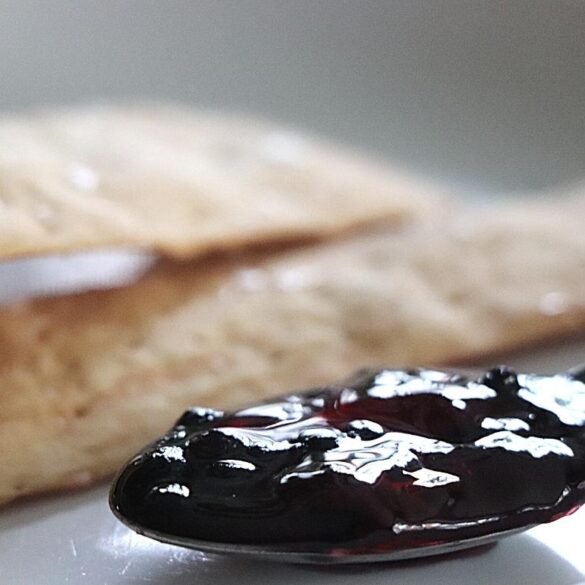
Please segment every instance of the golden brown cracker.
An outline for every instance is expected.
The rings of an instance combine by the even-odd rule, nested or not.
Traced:
[[[145,247],[173,257],[191,257],[211,251],[272,242],[318,238],[380,220],[401,220],[436,208],[441,198],[436,189],[407,177],[390,168],[280,125],[227,114],[223,115],[161,106],[99,106],[0,118],[0,258],[120,246]]]

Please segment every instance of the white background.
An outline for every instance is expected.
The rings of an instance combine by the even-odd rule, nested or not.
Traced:
[[[487,192],[530,188],[570,180],[581,175],[585,160],[585,2],[577,0],[169,0],[0,0],[0,109],[16,109],[31,105],[56,104],[102,98],[139,97],[170,98],[209,106],[257,112],[293,122],[378,151],[426,173],[474,191]]]

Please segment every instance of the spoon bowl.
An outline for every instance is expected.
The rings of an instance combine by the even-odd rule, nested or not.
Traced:
[[[135,457],[120,472],[113,484],[109,504],[118,518],[137,533],[165,543],[208,552],[293,563],[333,564],[396,561],[438,555],[492,543],[502,538],[571,514],[585,502],[584,452],[585,442],[585,386],[582,368],[551,376],[518,373],[501,365],[480,375],[417,368],[402,370],[386,368],[361,370],[340,384],[308,390],[231,413],[194,407],[185,412],[172,429]]]
[[[235,556],[251,560],[298,564],[331,565],[404,561],[452,553],[495,543],[501,539],[529,530],[532,526],[526,526],[485,535],[408,549],[383,550],[372,552],[358,552],[340,547],[324,552],[317,552],[298,550],[292,545],[252,545],[214,542],[168,535],[129,525],[123,517],[118,516],[128,527],[144,536],[169,545],[178,546],[206,553]]]

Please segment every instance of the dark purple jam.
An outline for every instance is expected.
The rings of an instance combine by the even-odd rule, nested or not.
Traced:
[[[187,411],[169,433],[138,455],[121,472],[112,488],[111,505],[118,516],[141,533],[224,543],[287,545],[293,550],[312,552],[342,551],[369,552],[405,549],[469,538],[554,520],[571,512],[585,502],[585,376],[580,371],[551,377],[519,374],[507,368],[496,368],[477,378],[426,369],[361,371],[343,384],[292,395],[230,414],[196,408]]]

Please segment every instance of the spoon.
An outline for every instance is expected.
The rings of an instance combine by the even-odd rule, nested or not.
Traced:
[[[322,553],[316,552],[297,551],[290,546],[268,545],[250,545],[214,542],[173,536],[133,525],[120,515],[116,514],[120,521],[137,533],[162,543],[194,550],[206,553],[235,556],[248,559],[295,564],[306,564],[329,565],[403,561],[447,554],[495,543],[501,539],[521,533],[534,527],[534,525],[517,528],[470,538],[464,538],[443,543],[414,548],[362,553],[341,548]]]
[[[186,412],[169,433],[145,449],[122,469],[111,488],[110,505],[115,515],[132,530],[161,542],[206,552],[293,563],[331,564],[394,561],[439,555],[488,544],[571,513],[585,502],[585,370],[581,367],[553,376],[521,374],[502,366],[479,375],[423,369],[364,369],[340,384],[287,396],[230,414],[197,407]]]

